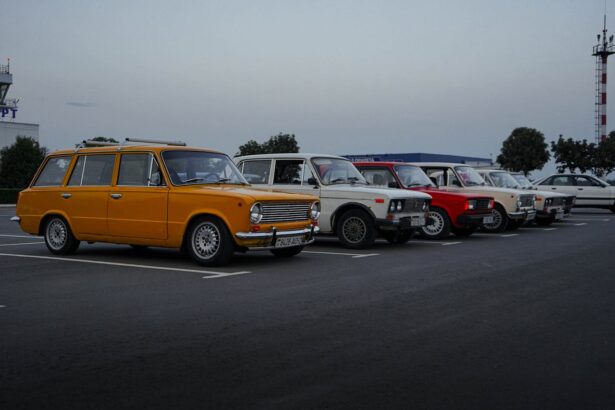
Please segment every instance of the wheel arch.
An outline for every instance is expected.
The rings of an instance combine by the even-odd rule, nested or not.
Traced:
[[[230,236],[234,244],[237,245],[235,241],[234,235],[230,227],[229,221],[222,215],[216,212],[202,210],[194,213],[189,216],[185,223],[183,227],[183,231],[181,237],[181,242],[180,249],[184,249],[187,242],[186,243],[189,228],[194,222],[196,220],[203,217],[215,218],[216,219],[223,223],[230,234]]]
[[[376,217],[372,210],[364,204],[356,202],[348,202],[350,203],[345,203],[341,205],[337,208],[335,210],[332,214],[330,218],[331,227],[333,232],[336,232],[337,227],[336,224],[339,216],[348,211],[354,209],[359,209],[369,214],[375,222]]]
[[[65,212],[57,210],[51,210],[42,215],[39,222],[38,227],[38,235],[43,237],[44,233],[44,229],[47,222],[50,218],[58,216],[64,219],[68,225],[73,235],[77,239],[79,239],[76,234],[72,224],[71,220]]]

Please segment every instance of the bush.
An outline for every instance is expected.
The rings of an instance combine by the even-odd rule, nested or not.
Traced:
[[[22,190],[20,189],[12,189],[0,188],[0,204],[16,204],[18,196],[18,193]]]

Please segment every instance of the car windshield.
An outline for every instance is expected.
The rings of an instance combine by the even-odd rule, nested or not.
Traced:
[[[471,186],[486,185],[484,180],[477,171],[472,168],[468,166],[459,166],[454,168],[465,186]]]
[[[516,188],[519,186],[519,182],[508,173],[506,172],[490,172],[490,176],[496,187],[507,188]]]
[[[335,158],[316,158],[312,160],[312,162],[319,176],[321,181],[324,185],[341,184],[367,184],[367,183],[363,176],[351,162],[347,160]]]
[[[198,151],[171,150],[162,152],[162,156],[173,185],[202,184],[248,184],[229,157],[223,154]]]
[[[401,182],[404,187],[417,187],[422,186],[429,187],[433,187],[435,186],[429,178],[421,168],[417,166],[407,165],[396,165],[394,168]]]
[[[512,174],[512,175],[518,183],[522,186],[526,187],[530,187],[533,185],[529,179],[525,176],[521,174]]]

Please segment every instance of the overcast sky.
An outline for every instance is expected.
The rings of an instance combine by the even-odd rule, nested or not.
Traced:
[[[94,136],[182,139],[191,144],[218,149],[234,155],[239,145],[252,138],[262,141],[279,132],[295,133],[303,151],[335,153],[429,152],[494,157],[513,128],[524,125],[541,130],[549,141],[561,134],[577,138],[594,138],[594,60],[590,51],[602,26],[604,0],[364,1],[178,1],[0,1],[0,60],[10,57],[14,83],[9,96],[21,98],[17,121],[40,123],[40,141],[49,148],[62,148]],[[610,129],[615,129],[615,104],[609,104]],[[615,34],[615,7],[610,0],[612,28]]]

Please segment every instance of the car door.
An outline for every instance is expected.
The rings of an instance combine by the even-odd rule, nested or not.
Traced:
[[[70,219],[73,230],[79,234],[104,235],[108,234],[107,223],[107,201],[111,184],[116,154],[93,154],[79,155],[73,168],[65,190],[61,193],[65,206],[66,212]]]
[[[153,153],[121,153],[117,181],[109,192],[108,213],[108,220],[109,234],[114,237],[148,239],[167,239],[168,187],[160,170],[158,162]]]
[[[273,161],[269,159],[256,159],[252,160],[244,160],[238,164],[238,168],[246,180],[248,182],[255,188],[269,188],[270,179],[272,164]]]
[[[555,175],[548,178],[540,183],[539,186],[544,187],[545,189],[564,194],[571,195],[576,195],[576,190],[572,176],[566,175]]]
[[[575,193],[577,197],[576,202],[577,205],[606,206],[611,206],[610,191],[597,181],[590,177],[581,175],[577,175],[573,177],[575,185],[576,191]]]
[[[273,170],[272,187],[277,190],[293,193],[297,193],[320,196],[320,188],[310,168],[303,159],[275,159],[273,166]]]

